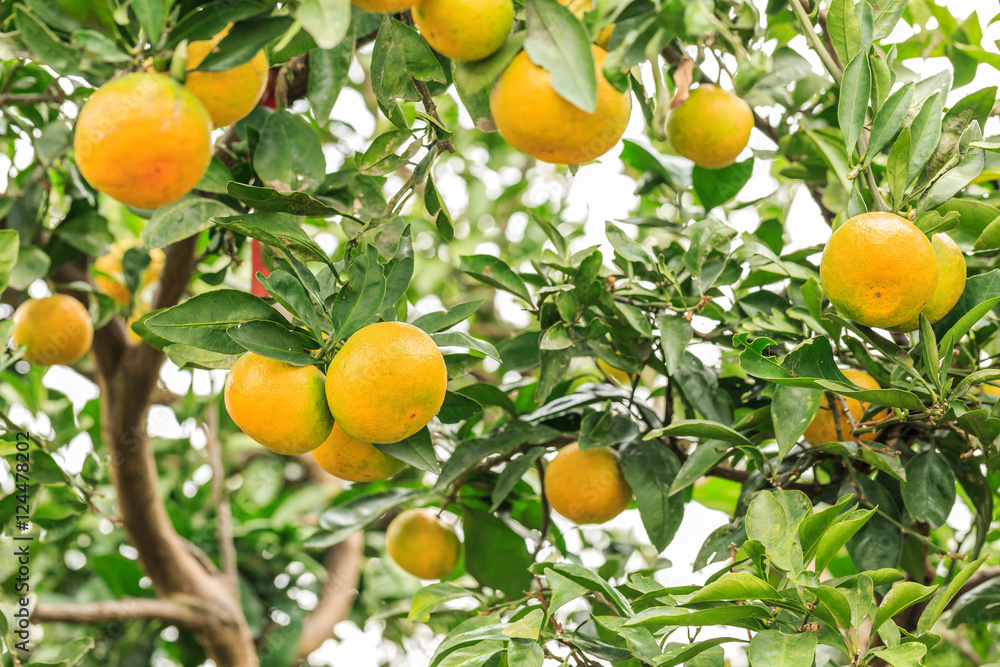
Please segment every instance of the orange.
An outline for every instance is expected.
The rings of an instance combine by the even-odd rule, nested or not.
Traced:
[[[838,437],[834,419],[834,413],[830,406],[831,393],[824,393],[819,411],[804,432],[805,441],[815,446],[829,442],[854,440],[850,421],[842,410],[843,405],[837,397],[835,405],[840,427],[840,437]],[[864,389],[876,390],[881,388],[875,379],[863,371],[852,369],[845,369],[841,372],[854,384]],[[844,398],[848,409],[856,422],[860,422],[868,405],[852,398]],[[857,439],[869,441],[874,439],[876,434],[872,432],[859,435]]]
[[[964,291],[967,275],[967,270],[964,255],[958,246],[947,234],[939,233],[931,236],[931,244],[936,257],[939,275],[938,284],[931,298],[921,311],[932,324],[943,318],[956,304]],[[913,331],[919,328],[919,318],[915,318],[905,324],[889,328],[892,332],[905,332]]]
[[[352,4],[362,10],[375,13],[396,13],[412,7],[417,4],[420,0],[351,0]]]
[[[143,209],[154,209],[176,201],[191,190],[205,173],[211,158],[211,117],[193,94],[170,77],[155,73],[132,73],[107,83],[91,95],[79,114],[74,140],[77,164],[83,176],[96,189],[127,205]]]
[[[578,19],[583,20],[586,13],[594,9],[594,4],[593,0],[559,0],[561,4],[565,5]],[[594,42],[599,46],[607,50],[615,25],[611,24],[600,31],[594,39]]]
[[[312,455],[320,467],[332,475],[340,479],[355,482],[379,481],[391,478],[407,465],[401,461],[383,453],[371,444],[352,437],[335,424],[328,438],[317,448],[312,451]]]
[[[314,366],[296,366],[248,352],[240,357],[232,368],[227,378],[224,391],[224,400],[229,415],[240,429],[258,443],[279,454],[294,455],[306,453],[320,446],[332,432],[333,421],[324,399],[324,375]]]
[[[93,267],[96,272],[94,281],[99,291],[111,297],[117,303],[122,306],[128,306],[131,301],[131,294],[125,283],[122,263],[125,252],[136,245],[134,240],[129,239],[113,243],[108,253],[94,260]],[[142,273],[139,289],[140,293],[160,278],[165,261],[165,254],[162,249],[154,248],[149,251],[150,257],[150,263]]]
[[[857,323],[870,327],[889,328],[913,321],[933,297],[939,278],[938,260],[930,241],[914,224],[899,216],[889,213],[874,212],[862,214],[848,220],[835,230],[826,244],[820,267],[820,278],[827,297],[841,314]]]
[[[411,10],[414,24],[419,28],[421,35],[434,50],[449,58],[459,61],[474,61],[482,59],[496,52],[505,41],[513,26],[514,8],[512,0],[423,0]]]
[[[216,72],[201,72],[195,71],[205,58],[229,32],[228,27],[210,39],[189,43],[187,51],[188,71],[184,86],[199,99],[209,113],[216,128],[232,124],[248,115],[256,106],[264,92],[268,81],[268,58],[263,50],[258,51],[250,61],[230,69]]]
[[[681,106],[671,111],[667,124],[668,137],[675,150],[681,155],[703,168],[718,169],[731,165],[747,146],[754,123],[753,112],[749,105],[734,94],[709,84],[703,84],[691,90],[688,98]]]
[[[617,143],[625,131],[631,111],[631,99],[628,93],[620,93],[603,77],[603,67],[607,51],[592,45],[598,84],[597,105],[594,114],[584,111],[563,98],[553,89],[551,73],[533,63],[524,50],[517,55],[501,76],[491,95],[491,110],[495,124],[506,141],[516,148],[541,161],[566,164],[581,164],[602,156]]]
[[[551,507],[562,516],[578,524],[595,524],[609,521],[625,510],[632,500],[632,491],[621,470],[617,453],[609,447],[583,450],[575,443],[562,448],[545,470],[544,493]]]
[[[349,338],[329,365],[326,383],[326,394],[332,414],[341,428],[350,435],[366,442],[381,444],[399,442],[418,432],[436,415],[444,401],[447,382],[447,369],[442,355],[434,341],[416,326],[398,322],[382,322],[364,327]]]
[[[421,579],[439,579],[448,575],[454,569],[459,557],[460,545],[455,529],[436,515],[431,509],[411,509],[401,513],[390,522],[386,532],[386,549],[391,559],[405,571]]]
[[[93,339],[93,326],[88,310],[77,300],[63,293],[43,298],[27,300],[18,307],[13,316],[14,327],[12,337],[15,346],[25,346],[24,359],[36,366],[72,365],[81,359],[90,349]]]
[[[632,381],[630,373],[612,366],[603,360],[601,359],[596,359],[596,364],[601,371],[618,383],[624,386],[631,386]]]

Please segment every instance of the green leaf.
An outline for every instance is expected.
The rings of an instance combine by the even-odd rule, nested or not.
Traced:
[[[337,46],[327,49],[317,48],[309,52],[309,73],[307,95],[313,114],[320,126],[326,126],[339,95],[348,81],[349,70],[354,54],[355,39],[353,26],[350,27],[346,36]]]
[[[420,142],[411,142],[413,135],[409,130],[396,129],[385,132],[374,138],[365,152],[356,158],[356,165],[361,173],[372,176],[382,176],[395,171],[407,163],[412,155],[408,155],[406,150],[401,156],[395,153],[409,141],[411,147],[420,148]]]
[[[18,261],[19,247],[19,235],[17,231],[9,229],[0,230],[0,292],[6,289],[12,272]]]
[[[900,489],[907,510],[915,520],[928,522],[932,528],[937,528],[945,523],[955,503],[957,493],[955,476],[946,460],[934,450],[930,449],[917,455],[906,464],[907,482],[901,485]]]
[[[498,362],[502,362],[499,353],[493,345],[486,341],[481,339],[475,338],[464,332],[456,331],[437,333],[431,334],[431,338],[441,347],[465,347],[482,353]]]
[[[651,431],[645,435],[644,440],[649,440],[665,436],[681,436],[720,440],[738,445],[754,448],[755,446],[749,439],[731,428],[718,423],[701,420],[677,420],[669,426]]]
[[[743,188],[749,180],[753,171],[754,161],[752,158],[720,169],[707,169],[697,165],[693,168],[692,177],[694,188],[706,212],[733,199]]]
[[[447,208],[443,198],[439,193],[435,184],[432,176],[428,174],[424,190],[424,197],[425,207],[429,216],[433,217],[439,234],[444,240],[449,242],[454,239],[454,229],[450,212]]]
[[[507,655],[507,663],[508,667],[543,667],[544,661],[544,652],[538,642],[529,640],[512,639],[508,642]]]
[[[305,30],[310,34],[321,49],[332,49],[338,45],[344,40],[348,33],[351,21],[351,4],[349,0],[300,0],[295,10],[295,16]]]
[[[176,306],[163,310],[144,321],[150,331],[168,341],[196,346],[211,351],[229,355],[241,353],[245,350],[226,333],[231,327],[257,320],[266,320],[287,326],[287,322],[281,314],[260,298],[239,290],[223,289],[196,295]]]
[[[285,249],[290,253],[303,261],[316,261],[329,263],[329,258],[319,245],[289,215],[280,213],[251,213],[251,214],[212,218],[214,223],[231,231],[258,240],[263,244]]]
[[[983,317],[995,306],[1000,295],[1000,270],[996,269],[984,273],[969,276],[961,297],[949,313],[932,327],[939,341],[949,339],[954,343],[958,343],[963,336]]]
[[[660,442],[637,441],[631,443],[622,450],[620,464],[623,473],[635,496],[641,519],[652,544],[661,552],[671,543],[682,521],[684,514],[684,498],[680,495],[670,495],[669,490],[680,469],[680,464],[675,455]]]
[[[378,31],[372,54],[371,71],[372,90],[385,111],[393,109],[397,99],[416,101],[421,98],[412,80],[446,82],[446,76],[443,68],[431,49],[413,28],[387,16]]]
[[[545,449],[540,447],[531,450],[507,463],[504,469],[500,474],[491,493],[491,504],[490,512],[496,512],[523,476],[534,466],[536,461],[545,454]]]
[[[172,0],[133,0],[131,5],[140,25],[145,32],[147,38],[154,46],[158,44],[162,33],[165,27],[172,3]]]
[[[254,170],[265,185],[281,192],[312,191],[317,189],[326,177],[326,160],[322,150],[322,143],[313,127],[301,116],[280,108],[268,116],[264,124],[253,158]]]
[[[461,270],[483,283],[508,292],[531,304],[532,300],[524,282],[508,265],[498,258],[488,255],[461,256]]]
[[[695,482],[716,466],[729,455],[732,447],[719,440],[707,440],[698,446],[688,457],[684,462],[673,483],[670,488],[669,493],[673,495],[686,488]]]
[[[464,321],[479,309],[484,301],[480,299],[459,304],[444,312],[433,312],[421,316],[412,322],[413,325],[430,334],[450,328]]]
[[[628,261],[633,262],[647,263],[651,261],[650,255],[642,245],[628,236],[616,225],[612,221],[605,222],[605,232],[608,240],[619,255]]]
[[[806,631],[798,634],[787,634],[774,630],[766,630],[755,635],[750,642],[748,649],[748,655],[751,667],[801,667],[814,663],[817,645],[817,637],[815,633]]]
[[[976,240],[972,250],[979,251],[994,250],[1000,247],[1000,216],[989,223]]]
[[[894,210],[899,210],[904,199],[907,182],[911,156],[911,127],[903,129],[893,146],[890,152],[887,163],[887,176]]]
[[[262,356],[298,366],[305,366],[312,365],[317,360],[304,351],[301,340],[285,326],[269,320],[261,320],[242,323],[229,328],[226,332],[234,341],[247,350]]]
[[[505,628],[502,634],[507,637],[519,639],[527,639],[534,640],[538,639],[546,613],[541,608],[537,608],[530,611],[520,619],[512,623]]]
[[[901,17],[907,6],[909,0],[887,0],[878,4],[879,8],[874,18],[874,26],[873,39],[877,41],[887,37],[893,30]]]
[[[625,627],[640,626],[647,627],[654,631],[667,627],[729,625],[740,627],[760,628],[759,621],[770,617],[769,611],[762,607],[753,605],[712,607],[704,609],[692,610],[679,607],[655,607],[641,611],[625,622]]]
[[[853,0],[832,0],[827,17],[827,30],[837,56],[841,63],[849,63],[857,54],[861,47],[861,23],[855,11]]]
[[[386,293],[387,285],[377,248],[370,245],[353,257],[347,269],[347,283],[337,294],[331,308],[331,313],[334,325],[336,341],[346,340],[349,336],[368,324],[379,311]]]
[[[921,613],[916,630],[919,635],[929,632],[947,608],[951,601],[968,581],[986,561],[988,557],[984,557],[970,563],[955,575],[948,584],[933,597]]]
[[[666,316],[657,318],[657,324],[661,333],[661,347],[664,357],[665,367],[669,376],[673,376],[680,367],[684,353],[693,336],[693,331],[690,322],[680,315]]]
[[[761,542],[769,558],[775,566],[791,572],[801,571],[803,567],[803,555],[798,536],[798,525],[812,513],[812,504],[804,493],[797,491],[763,491],[751,502],[746,514],[746,530],[749,538]]]
[[[911,134],[911,161],[908,171],[907,183],[912,183],[920,173],[934,153],[939,142],[942,130],[942,117],[945,96],[943,92],[937,90],[922,105],[919,111],[910,124]]]
[[[524,41],[524,47],[531,61],[551,73],[551,85],[560,96],[587,113],[594,113],[597,108],[597,86],[596,69],[589,39],[584,27],[568,8],[553,0],[527,0],[526,5],[527,36]]]
[[[569,563],[539,563],[532,566],[532,572],[546,572],[547,577],[550,570],[569,579],[585,589],[602,594],[606,599],[617,611],[621,616],[629,616],[633,613],[630,604],[618,589],[590,570],[581,566]]]
[[[856,510],[847,514],[844,519],[833,526],[821,537],[816,551],[815,568],[817,572],[822,572],[829,564],[843,546],[861,529],[874,514],[874,510]]]
[[[465,564],[467,571],[483,585],[502,591],[513,598],[531,586],[532,577],[527,569],[533,561],[524,539],[512,530],[504,521],[489,513],[465,505],[463,511]]]
[[[922,659],[926,654],[927,648],[925,645],[918,642],[912,642],[891,648],[875,649],[871,653],[893,667],[919,667],[923,664]]]
[[[674,667],[682,664],[688,667],[710,667],[710,663],[698,660],[699,656],[714,649],[722,651],[719,645],[727,643],[743,642],[747,639],[736,639],[728,637],[719,637],[688,644],[680,644],[668,643],[661,655],[654,659],[655,667]],[[720,655],[718,660],[715,664],[722,664],[722,656]]]
[[[436,583],[424,587],[413,596],[407,620],[411,622],[427,623],[433,610],[446,602],[467,597],[472,597],[473,593],[461,587],[447,583]]]
[[[858,477],[853,484],[849,480],[840,487],[840,494],[853,493],[862,507],[870,507],[879,509],[858,531],[847,543],[847,550],[853,562],[859,571],[898,567],[903,547],[904,537],[897,524],[900,518],[899,510],[893,497],[887,489],[879,483],[867,477]]]
[[[351,535],[373,523],[390,510],[416,497],[421,491],[398,487],[354,497],[323,512],[319,519],[320,530],[303,544],[309,548],[327,548],[341,542]]]
[[[33,54],[38,61],[58,71],[72,69],[79,60],[78,52],[59,40],[50,28],[37,16],[25,10],[23,5],[13,5],[17,28],[20,32],[20,39]]]
[[[209,72],[221,72],[238,66],[250,61],[256,54],[273,40],[285,33],[295,23],[293,18],[285,16],[253,18],[235,23],[227,34],[199,65],[196,71]]]
[[[852,613],[850,605],[847,599],[841,591],[835,588],[828,586],[821,586],[810,590],[817,595],[818,603],[826,609],[842,629],[849,629],[852,625]]]
[[[882,624],[891,619],[903,610],[930,598],[938,588],[934,586],[926,586],[913,582],[897,582],[884,597],[876,615],[872,630],[877,631]]]
[[[233,209],[219,201],[212,199],[195,197],[184,199],[157,209],[141,232],[141,237],[146,248],[161,248],[199,233],[212,226],[212,218],[234,215]]]
[[[776,385],[771,405],[771,412],[778,449],[777,458],[779,462],[788,454],[817,414],[823,397],[823,392],[819,390],[785,385]]]
[[[868,150],[863,159],[866,164],[871,162],[899,133],[910,110],[914,95],[914,84],[911,82],[906,84],[890,95],[879,109],[873,122]]]
[[[918,214],[936,208],[950,199],[967,186],[982,173],[985,165],[985,153],[982,149],[971,146],[970,143],[980,141],[983,135],[981,127],[978,123],[974,123],[962,134],[959,145],[965,149],[957,165],[947,170],[933,183],[920,199],[918,207]]]
[[[272,188],[252,186],[236,182],[228,182],[226,192],[258,213],[287,213],[297,216],[320,217],[328,217],[341,214],[340,211],[302,192],[280,192]]]
[[[429,430],[425,427],[410,437],[397,443],[385,444],[374,444],[374,446],[385,454],[398,459],[420,470],[437,474],[441,471],[433,446]]]
[[[472,96],[492,86],[523,46],[526,32],[517,32],[509,37],[496,53],[478,61],[470,62],[455,62],[454,79],[456,86],[461,92],[463,96]]]
[[[702,587],[688,598],[685,604],[726,601],[771,600],[780,600],[781,596],[776,589],[766,581],[748,573],[732,572],[723,575],[718,579]]]
[[[864,126],[871,90],[871,74],[868,62],[869,47],[863,47],[854,57],[845,68],[841,89],[838,110],[838,119],[849,156],[853,153]]]

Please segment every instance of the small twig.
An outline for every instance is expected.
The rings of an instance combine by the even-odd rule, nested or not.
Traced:
[[[61,104],[65,99],[66,93],[59,88],[55,88],[54,90],[39,94],[26,94],[8,93],[0,94],[0,106],[24,106],[42,104]]]
[[[541,533],[533,553],[533,560],[537,559],[540,552],[546,542],[551,525],[551,508],[544,491],[545,475],[545,467],[540,457],[535,463],[539,478],[539,482],[542,489],[541,496],[542,514],[542,525],[539,533]]]

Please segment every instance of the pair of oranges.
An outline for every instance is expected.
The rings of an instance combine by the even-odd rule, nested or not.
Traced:
[[[229,125],[245,117],[256,106],[266,87],[268,75],[267,56],[260,50],[248,63],[220,72],[200,72],[195,70],[227,34],[227,28],[209,40],[191,42],[187,49],[187,77],[183,85],[166,75],[154,72],[131,73],[105,84],[94,93],[80,111],[74,138],[76,161],[82,175],[96,189],[127,205],[142,209],[155,209],[178,200],[198,183],[208,168],[212,152],[211,131],[215,128]]]

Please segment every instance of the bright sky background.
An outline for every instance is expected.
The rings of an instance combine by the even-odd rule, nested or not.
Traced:
[[[583,224],[586,236],[576,241],[578,248],[599,244],[611,254],[604,230],[605,221],[627,217],[637,200],[633,193],[634,182],[624,175],[618,146],[597,163],[581,167],[565,191],[559,180],[546,177],[553,169],[542,164],[534,170],[535,180],[525,196],[536,203],[556,196],[569,201],[564,220]],[[366,667],[387,663],[397,667],[425,667],[438,640],[423,628],[408,644],[405,656],[396,646],[380,644],[381,622],[370,622],[363,630],[348,621],[337,626],[338,640],[331,639],[310,658],[310,665]],[[693,502],[687,505],[684,521],[675,540],[662,555],[674,564],[657,577],[665,584],[700,583],[719,565],[692,573],[692,563],[703,541],[714,529],[728,522],[728,516]],[[805,247],[824,242],[831,234],[809,194],[801,187],[794,198],[786,227],[787,249]],[[375,130],[375,121],[357,90],[345,89],[332,114],[355,130],[337,129],[351,148],[363,148]],[[984,48],[997,53],[996,41],[1000,38],[1000,22],[986,28],[986,22],[1000,13],[1000,0],[937,0],[961,20],[976,11],[984,30]],[[225,372],[181,371],[168,362],[160,377],[172,391],[183,394],[193,385],[196,393],[220,392]],[[192,423],[178,424],[170,409],[153,406],[149,419],[149,434],[168,438],[189,437],[196,448],[204,447],[204,436]],[[54,367],[46,375],[44,385],[68,392],[78,409],[97,394],[97,387],[68,368]],[[438,167],[437,183],[453,213],[465,210],[465,193],[446,163]],[[753,177],[743,191],[743,199],[755,199],[777,188],[767,160],[757,160]],[[580,529],[556,516],[572,553],[580,553],[586,565],[597,565],[603,562],[598,553],[581,549]],[[58,452],[71,470],[78,471],[92,444],[84,433]],[[1000,83],[1000,72],[982,64],[973,83],[950,93],[949,104],[972,91]],[[509,296],[498,294],[495,303],[501,316],[518,326],[527,326],[531,319]],[[636,510],[629,510],[610,523],[611,528],[633,531],[641,541],[648,541]],[[11,418],[22,425],[32,425],[36,432],[45,433],[50,429],[45,415],[33,416],[22,409],[12,411]],[[949,67],[946,59],[938,58],[923,62],[903,61],[923,78]],[[636,104],[625,137],[646,145],[644,123]],[[728,221],[743,232],[755,229],[758,219],[750,208]],[[970,514],[960,503],[948,521],[961,529],[969,524]],[[528,220],[524,217],[509,222],[507,232],[510,241],[518,241]],[[805,47],[805,38],[799,37],[791,44],[823,73],[818,58]],[[212,477],[208,466],[187,483],[191,494]],[[0,465],[0,491],[6,494],[13,490],[6,462]],[[733,667],[747,666],[742,649],[733,647],[726,650]],[[755,129],[749,147],[767,150],[774,146]],[[419,311],[437,310],[441,303],[432,297],[416,305]],[[987,123],[986,136],[1000,133],[1000,121],[994,117]],[[344,158],[335,151],[328,151],[329,168],[337,168]],[[7,158],[0,156],[0,189],[6,185]],[[503,175],[489,174],[483,178],[499,187]],[[31,286],[32,296],[45,295],[44,283]],[[336,241],[330,236],[319,240],[330,251]],[[493,254],[496,248],[485,242],[477,251]],[[363,74],[355,62],[351,78],[357,82]],[[10,307],[0,305],[0,317],[10,317]],[[122,554],[135,559],[134,549],[125,547]],[[703,632],[700,639],[727,634]],[[889,40],[907,38],[899,30]],[[167,629],[166,637],[176,636],[176,629]],[[753,0],[761,9],[766,0]],[[389,181],[390,190],[400,184]],[[69,555],[66,565],[74,566]]]

